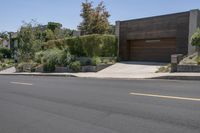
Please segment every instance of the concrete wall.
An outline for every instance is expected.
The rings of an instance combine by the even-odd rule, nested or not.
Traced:
[[[120,22],[119,44],[119,57],[123,60],[129,60],[129,50],[128,43],[130,40],[145,39],[149,39],[170,38],[176,38],[177,48],[176,50],[177,54],[184,54],[184,55],[188,53],[188,47],[189,21],[190,12],[182,12],[184,13],[179,13],[161,16],[133,20],[123,21]]]
[[[200,9],[198,12],[198,26],[200,29]]]
[[[191,10],[190,12],[189,25],[189,29],[188,44],[188,55],[189,55],[193,54],[196,50],[196,47],[192,46],[191,43],[191,39],[192,35],[196,32],[197,29],[200,25],[200,15],[199,10],[195,9],[196,10]]]
[[[120,21],[116,21],[115,28],[115,34],[118,39],[118,46],[117,57],[119,57],[119,48],[120,40],[119,42],[120,38]]]

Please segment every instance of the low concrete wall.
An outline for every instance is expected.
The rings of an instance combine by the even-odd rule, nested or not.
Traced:
[[[200,66],[194,65],[178,65],[177,68],[177,72],[200,72]]]
[[[81,72],[97,72],[102,70],[112,65],[113,64],[100,64],[102,65],[92,66],[82,66],[81,68]],[[73,70],[72,70],[68,67],[56,67],[54,72],[59,73],[64,73],[73,72]],[[44,70],[43,66],[38,66],[40,67],[35,68],[34,72],[38,72],[42,73],[44,72],[43,68]],[[24,70],[21,70],[17,69],[17,72],[32,72],[28,69],[29,67],[30,66],[26,66],[26,67],[22,69]]]
[[[110,64],[104,64],[104,65],[90,66],[82,66],[82,72],[97,72],[102,70],[112,65]]]
[[[69,72],[69,70],[70,72],[69,67],[56,67],[55,70],[56,73]]]
[[[84,72],[96,72],[96,66],[82,66],[81,71]]]

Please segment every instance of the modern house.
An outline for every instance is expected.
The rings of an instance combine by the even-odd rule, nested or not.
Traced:
[[[191,37],[200,25],[200,12],[197,8],[196,10],[166,15],[139,19],[123,21],[116,21],[116,34],[119,39],[119,56],[121,60],[126,61],[148,61],[165,62],[169,62],[172,54],[178,54],[189,55],[195,52],[196,48],[191,45]]]
[[[12,50],[14,50],[15,46],[16,48],[18,44],[17,33],[11,32],[9,32],[8,35],[9,35],[8,39],[2,38],[0,38],[0,47],[4,47],[8,48]]]

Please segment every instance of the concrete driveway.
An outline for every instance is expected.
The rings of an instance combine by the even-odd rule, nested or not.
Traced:
[[[117,63],[97,73],[86,73],[88,74],[83,73],[79,73],[78,76],[83,77],[87,77],[110,78],[151,78],[159,76],[162,76],[166,74],[162,73],[155,73],[161,66],[165,66],[167,64],[165,63],[147,62],[119,62],[121,63]]]

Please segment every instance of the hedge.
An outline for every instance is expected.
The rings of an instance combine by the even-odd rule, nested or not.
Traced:
[[[100,35],[94,34],[92,35],[88,35],[84,36],[67,38],[63,39],[48,41],[48,42],[44,44],[44,49],[58,48],[60,49],[69,48],[71,54],[80,57],[92,57],[96,56],[105,57],[113,57],[117,56],[117,40],[115,36],[113,35]]]

